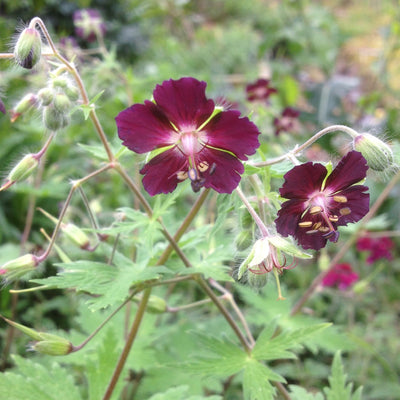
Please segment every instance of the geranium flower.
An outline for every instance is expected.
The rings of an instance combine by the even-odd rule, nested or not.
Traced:
[[[172,192],[181,181],[190,178],[193,191],[198,192],[201,187],[212,188],[220,193],[231,193],[237,186],[245,169],[240,160],[247,160],[247,155],[254,154],[259,145],[257,127],[245,117],[241,118],[239,111],[216,108],[214,101],[205,97],[206,83],[189,77],[176,80],[169,80],[157,85],[153,93],[154,101],[146,101],[142,104],[136,104],[119,113],[116,119],[118,134],[124,145],[136,153],[146,153],[157,149],[157,153],[139,172],[144,175],[143,186],[150,195]]]
[[[73,20],[75,27],[75,31],[78,36],[90,42],[95,41],[99,37],[103,37],[106,31],[106,26],[103,19],[100,14],[98,10],[94,9],[81,9],[75,11],[73,15]]]
[[[366,236],[358,239],[357,244],[357,250],[362,251],[369,251],[370,253],[366,261],[368,264],[372,264],[375,260],[383,259],[392,260],[393,256],[391,252],[394,246],[394,242],[388,237],[382,237],[374,238]]]
[[[338,264],[331,268],[325,276],[322,281],[322,286],[328,287],[332,287],[337,286],[341,290],[345,290],[351,286],[359,279],[359,275],[354,271],[349,263],[341,263],[343,264]]]
[[[368,167],[365,159],[359,152],[351,151],[340,161],[332,173],[328,175],[328,170],[322,164],[309,162],[295,167],[284,175],[285,181],[280,191],[281,196],[289,200],[283,203],[278,213],[278,217],[275,221],[278,232],[284,236],[293,235],[304,249],[313,249],[317,250],[325,246],[328,240],[336,242],[339,236],[336,228],[359,220],[369,211],[369,201],[368,186],[354,185],[365,178]]]
[[[269,86],[271,80],[261,78],[256,81],[246,86],[247,100],[250,101],[261,101],[268,100],[271,94],[277,93],[277,89]]]
[[[275,129],[275,135],[277,135],[278,136],[281,131],[288,132],[290,132],[296,129],[296,125],[298,125],[298,118],[300,114],[300,112],[290,107],[286,107],[282,112],[281,116],[279,117],[275,117],[273,122]]]

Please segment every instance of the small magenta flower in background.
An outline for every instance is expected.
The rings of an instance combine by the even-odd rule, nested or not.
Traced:
[[[309,162],[295,167],[285,174],[285,181],[280,191],[280,195],[289,200],[284,202],[278,213],[278,217],[275,221],[278,232],[284,236],[293,235],[304,249],[320,249],[324,247],[328,240],[336,242],[339,236],[336,228],[359,220],[369,211],[369,201],[368,186],[355,185],[365,178],[368,167],[365,159],[359,152],[351,151],[340,161],[329,176],[328,171],[322,164]]]
[[[144,188],[151,196],[161,193],[171,193],[178,184],[187,178],[191,180],[192,189],[196,192],[202,187],[211,188],[220,193],[230,193],[237,187],[245,168],[240,160],[247,160],[247,155],[253,155],[259,146],[257,127],[246,117],[240,117],[240,112],[235,110],[224,110],[217,108],[213,100],[207,99],[205,93],[206,83],[190,77],[186,77],[178,80],[169,80],[157,85],[153,93],[154,102],[148,100],[141,104],[135,104],[119,113],[116,119],[118,134],[124,145],[136,153],[146,153],[157,149],[157,154],[139,172],[144,175],[143,182]]]
[[[329,271],[325,276],[322,281],[322,286],[327,287],[337,287],[341,290],[346,290],[356,282],[358,281],[359,275],[354,271],[349,263],[341,263],[343,264],[338,264],[333,267]]]
[[[246,87],[247,101],[267,101],[271,94],[277,93],[277,89],[270,86],[270,80],[261,78],[253,83],[247,85]]]
[[[1,99],[0,97],[0,112],[4,114],[6,113],[6,109],[4,104],[2,100]]]
[[[106,31],[106,26],[103,19],[98,11],[94,9],[81,9],[75,11],[73,15],[73,23],[74,21],[76,35],[89,42],[94,42],[98,37],[103,37]]]
[[[291,132],[298,129],[298,125],[299,123],[298,118],[301,112],[290,107],[286,107],[282,112],[281,117],[275,117],[273,123],[275,130],[275,135],[279,135],[281,131],[286,132]]]
[[[370,264],[380,259],[393,260],[392,250],[394,247],[394,242],[388,237],[380,237],[374,238],[367,236],[365,236],[358,239],[356,246],[358,251],[369,251],[370,253],[366,260],[367,263]]]

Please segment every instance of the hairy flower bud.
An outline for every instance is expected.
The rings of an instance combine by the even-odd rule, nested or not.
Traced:
[[[31,338],[36,341],[30,347],[31,350],[34,350],[44,354],[53,355],[64,355],[69,354],[73,350],[73,346],[71,342],[64,338],[50,333],[39,332],[33,329],[23,325],[15,322],[4,317],[2,317],[7,323],[30,337]]]
[[[43,113],[43,121],[45,125],[49,130],[56,131],[63,128],[67,126],[69,122],[69,118],[68,114],[58,111],[53,103],[44,108]]]
[[[53,101],[54,95],[53,90],[49,88],[42,88],[38,93],[38,98],[40,99],[43,106],[47,106]]]
[[[38,31],[34,28],[25,28],[20,35],[17,41],[14,51],[14,55],[17,62],[22,67],[27,69],[31,69],[40,60],[42,43],[40,35]]]
[[[376,137],[368,133],[364,133],[356,136],[353,141],[353,145],[354,149],[362,154],[366,160],[370,168],[376,171],[383,171],[393,166],[394,160],[392,149],[384,142]]]
[[[31,93],[29,93],[23,97],[11,111],[11,122],[15,122],[22,114],[28,111],[34,107],[38,104],[38,98],[35,94]]]
[[[266,284],[268,280],[268,275],[266,274],[253,273],[252,271],[248,270],[246,275],[247,277],[247,281],[250,287],[254,289],[259,289],[263,288]]]
[[[13,281],[34,270],[38,264],[37,258],[31,254],[27,254],[14,259],[9,261],[0,267],[0,274],[5,280],[9,282]]]
[[[71,107],[71,103],[68,97],[63,93],[57,93],[54,98],[53,102],[55,110],[62,114],[65,114],[69,111]]]
[[[13,182],[18,182],[23,180],[30,176],[37,167],[40,162],[34,154],[26,154],[10,172],[7,178],[8,181]]]
[[[54,356],[65,355],[69,354],[73,349],[73,345],[68,340],[58,336],[52,335],[54,339],[43,340],[32,344],[30,347],[31,350],[36,351],[40,353]]]

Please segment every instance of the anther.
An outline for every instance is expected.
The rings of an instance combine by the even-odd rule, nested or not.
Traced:
[[[329,220],[332,222],[337,222],[339,219],[340,218],[336,215],[331,215],[333,216],[329,216]]]
[[[339,212],[342,216],[349,215],[351,212],[350,208],[346,207],[345,208],[341,208],[339,211]]]
[[[203,161],[198,164],[198,170],[201,172],[205,172],[209,167],[209,163],[207,161]]]
[[[342,195],[336,195],[332,197],[335,202],[342,203],[346,203],[348,201],[346,197]]]
[[[322,222],[318,222],[314,224],[312,228],[314,230],[319,230],[320,226],[321,228]]]
[[[177,179],[181,180],[185,180],[188,176],[187,172],[185,171],[181,171],[177,172]]]
[[[307,228],[312,226],[312,222],[310,221],[305,221],[304,222],[300,222],[299,221],[298,226],[302,228]]]
[[[309,212],[310,212],[311,215],[318,214],[322,212],[322,207],[318,206],[314,206],[312,207],[311,207]]]

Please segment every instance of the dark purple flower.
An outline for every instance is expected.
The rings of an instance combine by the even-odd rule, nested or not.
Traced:
[[[189,178],[193,189],[196,193],[201,187],[212,188],[221,193],[230,193],[237,187],[244,169],[240,160],[247,160],[247,155],[254,154],[259,145],[257,127],[245,117],[241,118],[239,111],[217,109],[213,100],[207,99],[205,93],[206,83],[190,77],[186,77],[178,80],[169,80],[157,85],[153,93],[154,101],[146,101],[142,104],[135,104],[119,113],[116,119],[118,134],[124,145],[136,153],[147,153],[159,148],[158,152],[139,172],[144,175],[143,186],[150,195],[173,192],[179,182]]]
[[[273,123],[275,127],[275,135],[279,135],[280,131],[289,132],[293,131],[296,127],[296,123],[298,123],[298,118],[300,114],[300,112],[290,107],[286,107],[283,111],[280,117],[275,117]]]
[[[95,41],[99,37],[103,37],[106,31],[106,27],[102,17],[98,11],[94,9],[81,9],[75,11],[73,15],[73,20],[75,27],[75,31],[78,36],[90,42]]]
[[[4,104],[2,100],[0,98],[0,112],[4,114],[6,113],[6,109]]]
[[[375,260],[383,259],[392,260],[393,256],[391,252],[394,246],[394,242],[388,237],[382,237],[374,238],[367,236],[358,239],[357,244],[357,250],[362,251],[369,251],[370,253],[366,261],[368,264],[372,264]]]
[[[359,275],[354,271],[349,263],[341,263],[343,264],[338,264],[331,268],[325,276],[322,281],[322,286],[328,287],[332,287],[337,286],[341,290],[345,290],[351,286],[359,279]]]
[[[247,100],[250,101],[263,101],[268,100],[271,94],[277,93],[277,90],[274,88],[269,86],[271,80],[261,78],[253,83],[246,86]]]
[[[365,159],[359,152],[351,151],[343,158],[329,176],[326,167],[319,163],[308,162],[295,167],[284,175],[285,181],[280,191],[281,196],[289,200],[283,203],[278,213],[278,217],[275,221],[278,232],[284,236],[293,235],[304,249],[320,249],[326,245],[328,239],[334,242],[338,240],[339,234],[336,227],[360,220],[369,210],[369,200],[368,187],[356,184],[365,178],[368,167]]]

